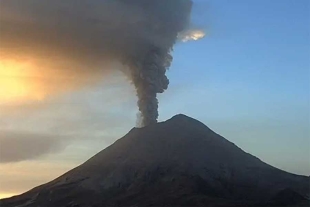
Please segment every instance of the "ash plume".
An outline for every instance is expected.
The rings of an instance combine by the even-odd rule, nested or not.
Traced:
[[[125,65],[128,71],[126,71],[136,89],[139,110],[142,117],[142,127],[157,122],[158,114],[158,103],[157,94],[162,93],[168,88],[169,82],[166,73],[173,59],[171,54],[173,46],[179,38],[179,34],[187,28],[189,24],[191,10],[193,2],[188,0],[65,0],[44,1],[40,0],[0,0],[0,22],[1,26],[0,39],[1,44],[0,53],[0,58],[17,56],[23,58],[29,56],[45,60],[46,66],[38,70],[48,70],[48,65],[55,66],[57,62],[66,62],[66,67],[56,68],[77,77],[81,74],[87,79],[98,75],[98,71],[105,71],[116,70],[111,63],[117,61]]]

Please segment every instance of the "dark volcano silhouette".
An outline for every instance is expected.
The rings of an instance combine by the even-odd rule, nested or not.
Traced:
[[[309,177],[296,175],[282,171],[263,162],[257,158],[245,152],[232,143],[214,132],[200,122],[184,115],[177,115],[170,120],[143,128],[134,128],[125,136],[78,167],[48,183],[33,189],[21,195],[1,200],[0,207],[40,207],[79,207],[112,206],[260,206],[309,205],[309,188],[310,181]]]

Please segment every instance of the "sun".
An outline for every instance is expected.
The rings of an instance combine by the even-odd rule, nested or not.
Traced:
[[[31,101],[36,100],[40,100],[44,99],[45,95],[43,91],[37,86],[37,73],[33,67],[30,61],[21,62],[23,63],[13,60],[0,60],[0,103],[7,102],[17,102],[30,100]]]

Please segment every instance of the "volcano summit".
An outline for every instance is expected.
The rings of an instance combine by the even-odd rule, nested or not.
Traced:
[[[247,153],[216,133],[200,122],[184,115],[178,115],[165,122],[155,124],[142,128],[134,128],[128,134],[81,165],[56,179],[48,183],[35,188],[21,195],[1,200],[1,207],[79,207],[112,206],[286,206],[309,206],[309,177],[296,175],[278,169],[267,164]]]

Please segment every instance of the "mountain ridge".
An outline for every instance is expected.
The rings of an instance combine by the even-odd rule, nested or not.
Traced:
[[[157,205],[161,206],[178,205],[189,205],[194,206],[207,204],[213,206],[221,205],[228,206],[249,204],[275,202],[281,202],[288,193],[298,199],[309,197],[309,177],[291,174],[276,168],[247,153],[228,140],[214,132],[201,122],[181,114],[173,117],[167,121],[141,128],[133,128],[126,135],[79,166],[50,182],[33,189],[19,196],[4,200],[0,203],[5,207],[10,207],[15,202],[20,203],[20,207],[38,206],[43,205],[47,207],[55,205],[60,206],[84,206],[109,205],[114,206],[135,205],[142,206]]]

